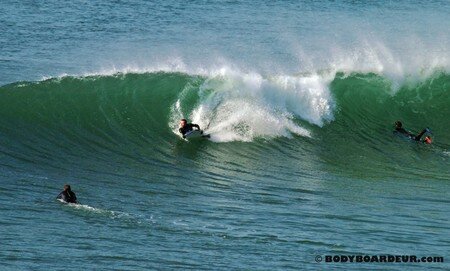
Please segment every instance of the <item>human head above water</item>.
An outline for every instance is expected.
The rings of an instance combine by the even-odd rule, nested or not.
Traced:
[[[183,127],[187,124],[187,120],[185,119],[181,119],[180,122],[180,127]]]
[[[398,128],[402,128],[402,122],[400,121],[396,121],[395,123],[395,127]]]
[[[64,191],[71,191],[71,188],[69,184],[65,184],[64,187]]]

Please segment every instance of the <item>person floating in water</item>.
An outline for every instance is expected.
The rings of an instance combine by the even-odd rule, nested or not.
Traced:
[[[395,124],[395,130],[394,132],[405,136],[413,140],[421,142],[428,144],[432,144],[432,140],[430,136],[425,136],[425,137],[422,141],[421,137],[426,133],[431,133],[429,129],[430,128],[427,128],[423,129],[420,133],[416,135],[404,129],[401,121],[396,121]]]
[[[193,128],[197,128],[195,129],[200,130],[200,126],[197,124],[190,123],[188,124],[186,119],[181,119],[179,126],[179,131],[182,135],[183,139],[184,138],[186,137],[186,133],[193,131]]]
[[[57,197],[57,199],[59,199],[65,202],[66,203],[73,203],[78,204],[77,198],[75,194],[71,189],[70,185],[66,184],[65,186],[64,184],[64,189]]]

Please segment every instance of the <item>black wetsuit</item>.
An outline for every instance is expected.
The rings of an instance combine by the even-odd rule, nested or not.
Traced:
[[[426,132],[428,130],[424,129],[417,135],[415,135],[408,131],[403,128],[395,128],[395,132],[406,136],[413,140],[418,141],[420,141],[422,136],[423,136]]]
[[[182,128],[179,129],[179,131],[182,135],[184,139],[185,135],[185,134],[191,131],[193,131],[193,129],[194,127],[198,129],[199,131],[200,129],[199,125],[190,123],[188,124],[187,124]]]
[[[70,190],[71,191],[62,191],[57,197],[57,199],[60,199],[67,203],[78,203],[77,200],[77,198],[74,192]]]

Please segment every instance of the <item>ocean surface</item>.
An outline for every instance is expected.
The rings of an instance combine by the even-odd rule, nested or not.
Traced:
[[[2,0],[0,7],[0,270],[425,270],[450,270],[450,1],[118,1]],[[444,257],[445,263],[325,263],[326,255],[408,255]],[[393,123],[399,119],[414,134],[428,126],[432,131],[433,145],[427,145],[393,134]],[[200,125],[212,138],[187,142],[178,135],[177,126],[182,117]],[[54,199],[68,182],[82,204],[64,205]]]

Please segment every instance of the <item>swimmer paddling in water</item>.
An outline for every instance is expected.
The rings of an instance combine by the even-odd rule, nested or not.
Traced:
[[[396,121],[395,124],[395,129],[394,133],[400,134],[405,136],[413,140],[421,142],[427,144],[431,144],[432,142],[432,138],[429,136],[425,136],[425,138],[423,139],[421,139],[424,134],[427,133],[431,133],[431,131],[427,128],[423,129],[420,133],[416,135],[410,132],[403,128],[402,122],[398,121]]]

